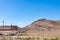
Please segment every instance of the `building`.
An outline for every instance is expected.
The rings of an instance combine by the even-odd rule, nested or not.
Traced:
[[[7,25],[3,25],[5,26],[0,26],[0,35],[15,35],[18,31],[18,27],[13,25],[9,26]]]

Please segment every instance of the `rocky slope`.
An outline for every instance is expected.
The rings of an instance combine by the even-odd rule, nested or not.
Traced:
[[[25,35],[34,36],[38,36],[36,35],[40,36],[44,36],[42,35],[47,36],[57,36],[58,35],[59,37],[60,31],[60,21],[56,20],[58,21],[48,20],[44,19],[40,19],[36,21],[35,21],[31,24],[23,28],[22,27],[21,33],[25,33]]]

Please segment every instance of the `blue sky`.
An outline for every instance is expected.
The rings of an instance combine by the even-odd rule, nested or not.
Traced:
[[[27,25],[32,23],[33,21],[43,18],[54,20],[59,20],[60,18],[60,1],[58,0],[0,0],[0,25],[2,25],[2,21],[4,20],[5,21],[5,25],[9,25],[13,24],[14,25],[18,25],[19,27],[23,27]]]

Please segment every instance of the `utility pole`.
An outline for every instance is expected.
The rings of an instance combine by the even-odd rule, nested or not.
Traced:
[[[11,25],[11,31],[12,29],[12,23]]]
[[[4,28],[4,19],[2,22]]]
[[[4,29],[4,19],[2,22],[3,26],[3,31]]]

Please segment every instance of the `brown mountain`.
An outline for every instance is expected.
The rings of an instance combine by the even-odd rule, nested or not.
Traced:
[[[25,35],[34,36],[38,36],[36,35],[40,36],[44,36],[42,35],[47,36],[59,36],[60,32],[60,21],[59,20],[53,21],[55,20],[48,20],[44,19],[40,19],[36,21],[35,21],[31,24],[23,28],[22,27],[21,33],[24,33]]]

